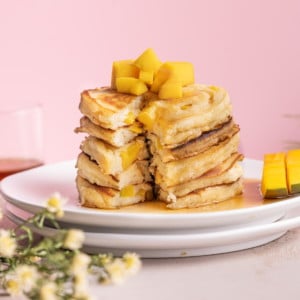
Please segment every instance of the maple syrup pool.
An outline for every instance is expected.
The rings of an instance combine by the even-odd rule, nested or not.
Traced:
[[[222,211],[252,207],[269,204],[274,202],[283,201],[285,199],[273,199],[267,200],[263,198],[260,192],[260,180],[256,179],[244,179],[243,186],[243,194],[236,196],[222,202],[214,204],[202,206],[197,208],[182,209],[174,210],[166,208],[166,203],[159,201],[153,201],[145,202],[117,209],[108,210],[116,213],[154,213],[175,214],[188,213],[211,212]]]

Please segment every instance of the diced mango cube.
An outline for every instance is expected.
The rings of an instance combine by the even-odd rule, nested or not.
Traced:
[[[267,154],[264,157],[264,161],[262,178],[261,187],[261,191],[264,198],[272,198],[283,197],[288,195],[288,191],[286,179],[285,153],[279,152],[281,153]]]
[[[300,149],[293,149],[295,150],[290,150],[287,152],[286,159],[287,179],[288,189],[290,194],[299,193],[300,193]]]
[[[121,189],[120,194],[121,197],[134,197],[135,195],[135,190],[133,185],[129,185]]]
[[[138,78],[139,76],[139,69],[133,64],[133,60],[119,60],[121,61],[117,61],[113,62],[112,68],[111,87],[115,89],[116,89],[116,78],[121,77],[131,77]]]
[[[137,158],[142,147],[143,147],[143,143],[139,142],[136,142],[131,144],[123,150],[120,154],[122,161],[122,166],[124,170],[128,168]]]
[[[135,95],[140,95],[146,92],[148,89],[145,83],[140,80],[136,78],[130,77],[120,77],[116,78],[116,88],[118,92],[125,93],[129,93]]]
[[[127,115],[127,116],[124,121],[126,124],[130,125],[134,123],[135,119],[135,117],[132,111],[130,111]]]
[[[156,119],[156,107],[153,105],[149,105],[140,112],[138,116],[138,120],[147,128],[145,129],[151,130],[153,127],[154,123]]]
[[[171,62],[169,63],[168,63],[172,69],[172,73],[181,81],[183,87],[190,84],[193,84],[195,80],[194,75],[194,68],[192,63],[186,62]]]
[[[181,98],[183,94],[183,91],[181,82],[177,79],[176,80],[175,76],[169,79],[160,87],[158,95],[159,99],[168,99]]]
[[[129,129],[133,132],[138,134],[143,132],[143,130],[140,123],[136,122],[135,123],[131,125]]]
[[[155,72],[150,71],[146,71],[140,70],[139,77],[140,81],[141,80],[148,85],[151,85],[153,83],[154,73]]]
[[[152,48],[147,48],[134,62],[135,66],[136,66],[141,70],[154,73],[157,71],[161,64],[161,62]]]
[[[155,93],[158,93],[161,86],[170,78],[172,73],[172,69],[171,69],[167,66],[169,65],[163,64],[159,69],[155,76],[152,84],[150,90]]]
[[[175,78],[179,81],[180,81],[182,86],[185,86],[194,83],[194,69],[192,64],[188,62],[166,62],[160,67],[155,76],[154,79],[151,89],[152,92],[159,92],[160,87],[169,79]]]

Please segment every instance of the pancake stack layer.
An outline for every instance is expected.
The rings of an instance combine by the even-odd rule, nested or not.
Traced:
[[[108,88],[97,89],[84,91],[81,95],[80,105],[79,108],[83,116],[80,121],[80,127],[76,128],[74,132],[85,132],[87,136],[80,146],[81,152],[78,157],[76,166],[77,168],[77,174],[76,183],[80,198],[81,204],[86,207],[105,208],[112,208],[139,203],[152,198],[152,192],[151,177],[149,171],[149,152],[146,145],[145,136],[141,134],[143,131],[139,124],[135,121],[141,110],[143,103],[143,97],[118,93]]]
[[[228,94],[223,88],[194,84],[183,88],[183,97],[178,99],[162,100],[151,100],[138,118],[146,127],[152,156],[150,169],[155,181],[157,198],[167,203],[167,207],[174,209],[197,207],[222,201],[242,193],[242,169],[238,161],[242,159],[242,155],[238,153],[239,137],[239,126],[233,122],[232,109]]]

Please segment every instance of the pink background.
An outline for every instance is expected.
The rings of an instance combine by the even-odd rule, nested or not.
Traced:
[[[291,148],[300,147],[300,75],[300,0],[264,1],[212,0],[208,1],[186,0],[182,1],[166,0],[143,1],[139,0],[109,0],[105,1],[45,0],[0,0],[0,73],[1,109],[13,103],[41,102],[45,111],[45,155],[47,163],[75,158],[79,151],[79,144],[84,136],[74,134],[73,130],[78,124],[80,114],[78,110],[79,97],[81,90],[109,84],[112,61],[121,59],[134,58],[148,47],[154,48],[161,60],[186,60],[194,63],[197,82],[224,86],[229,91],[234,109],[234,115],[241,128],[241,151],[248,157],[261,159],[264,153],[284,150]]]

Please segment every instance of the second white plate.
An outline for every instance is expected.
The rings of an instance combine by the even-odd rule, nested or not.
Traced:
[[[300,226],[300,216],[296,217],[283,219],[273,223],[252,226],[236,229],[211,232],[206,233],[194,231],[187,231],[179,233],[171,233],[165,234],[155,233],[150,234],[129,233],[85,232],[84,250],[93,253],[109,252],[115,255],[121,255],[128,251],[134,251],[144,258],[179,257],[184,257],[217,254],[247,249],[265,244],[274,240],[280,237],[288,230]],[[26,217],[26,211],[22,214],[22,210],[16,209],[11,205],[7,207],[6,215],[15,223],[20,224]],[[41,229],[35,229],[36,232],[45,236],[53,236],[58,230],[48,227]]]

